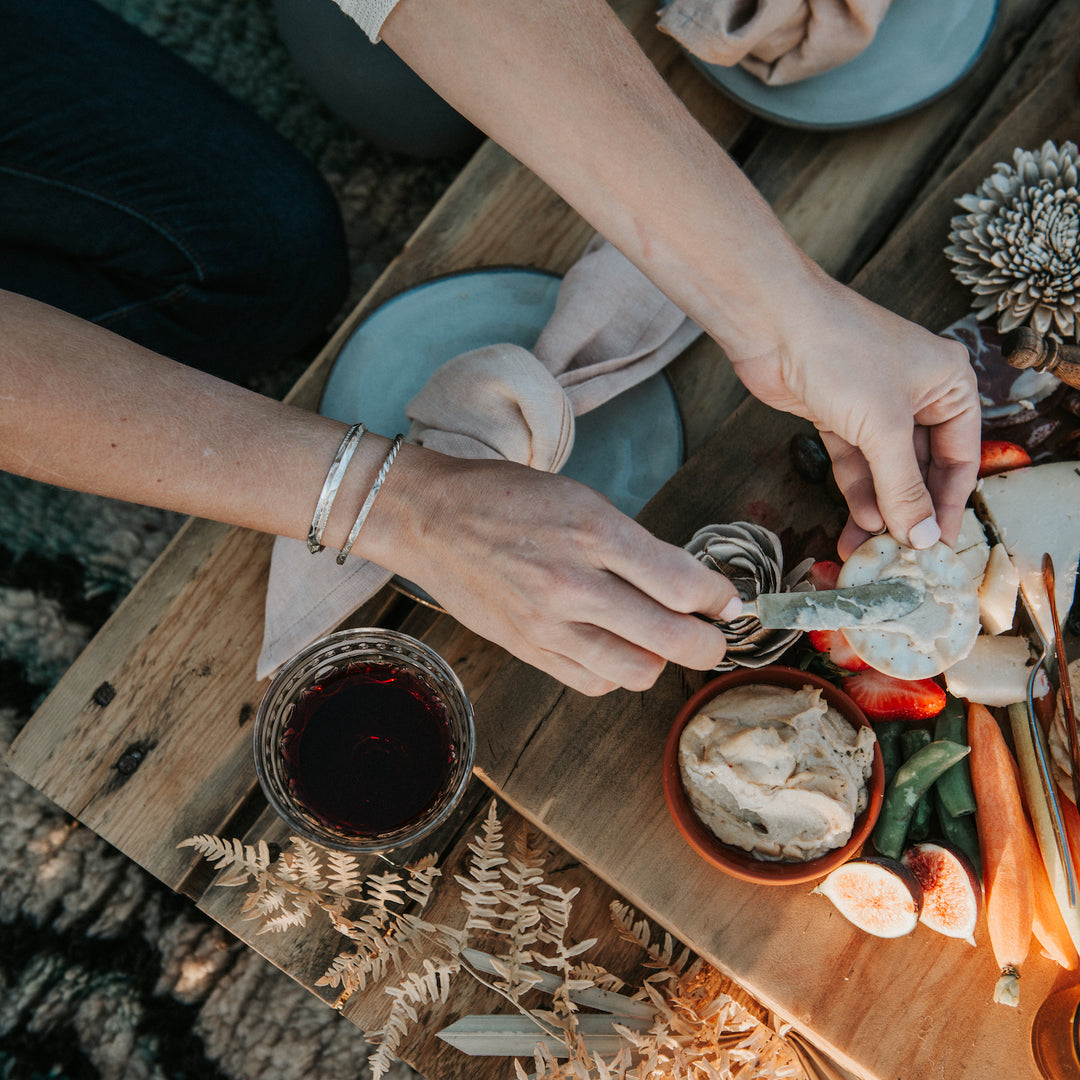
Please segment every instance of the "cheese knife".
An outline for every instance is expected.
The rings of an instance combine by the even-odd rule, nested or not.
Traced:
[[[764,628],[787,628],[805,630],[832,630],[874,626],[903,617],[926,600],[925,589],[902,579],[889,579],[866,584],[835,589],[761,594],[752,602],[744,603],[741,617],[756,616]]]

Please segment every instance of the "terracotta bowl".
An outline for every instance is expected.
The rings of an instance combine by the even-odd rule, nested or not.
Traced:
[[[847,844],[816,859],[800,862],[770,861],[758,859],[749,853],[720,841],[697,817],[684,790],[678,760],[678,746],[683,729],[707,702],[726,690],[750,684],[763,684],[795,689],[808,685],[822,689],[824,700],[855,726],[869,726],[869,722],[859,707],[848,695],[826,680],[794,668],[773,665],[758,669],[743,669],[722,675],[708,683],[689,699],[679,712],[668,736],[663,757],[663,786],[670,813],[686,841],[712,865],[739,879],[760,884],[789,885],[808,882],[823,876],[858,854],[876,822],[881,809],[884,787],[884,769],[880,747],[875,746],[868,805],[855,821],[852,834]]]

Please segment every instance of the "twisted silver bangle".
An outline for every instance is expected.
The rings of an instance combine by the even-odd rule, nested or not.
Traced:
[[[335,560],[339,566],[344,564],[352,548],[393,463],[404,440],[404,436],[399,433],[395,437],[391,446],[382,464],[372,487],[364,501],[345,543]]]
[[[329,468],[315,508],[307,539],[308,550],[313,554],[317,554],[324,549],[322,537],[332,509],[333,503],[351,458],[366,429],[364,423],[358,423],[349,427],[342,439],[335,456]]]

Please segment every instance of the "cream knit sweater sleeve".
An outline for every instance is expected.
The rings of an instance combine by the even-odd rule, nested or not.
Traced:
[[[379,33],[383,23],[399,0],[335,0],[339,7],[357,23],[365,32],[372,42],[376,43],[380,40]]]

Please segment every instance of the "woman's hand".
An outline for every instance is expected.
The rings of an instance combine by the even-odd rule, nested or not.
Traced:
[[[719,617],[735,600],[733,615],[740,607],[732,583],[679,548],[663,542],[617,510],[604,496],[573,480],[501,461],[464,461],[405,446],[402,453],[408,467],[391,475],[370,520],[365,554],[422,586],[463,624],[581,692],[596,696],[617,687],[641,691],[652,685],[668,660],[701,671],[715,666],[725,653],[722,631],[693,613]]]
[[[821,433],[833,463],[835,477],[851,512],[837,548],[843,559],[868,536],[886,529],[899,541],[921,549],[941,538],[954,544],[967,498],[974,485],[978,470],[981,422],[975,375],[963,346],[925,331],[821,275],[821,289],[814,304],[801,306],[797,332],[788,333],[785,343],[733,362],[739,377],[754,395],[771,406],[810,419]]]

